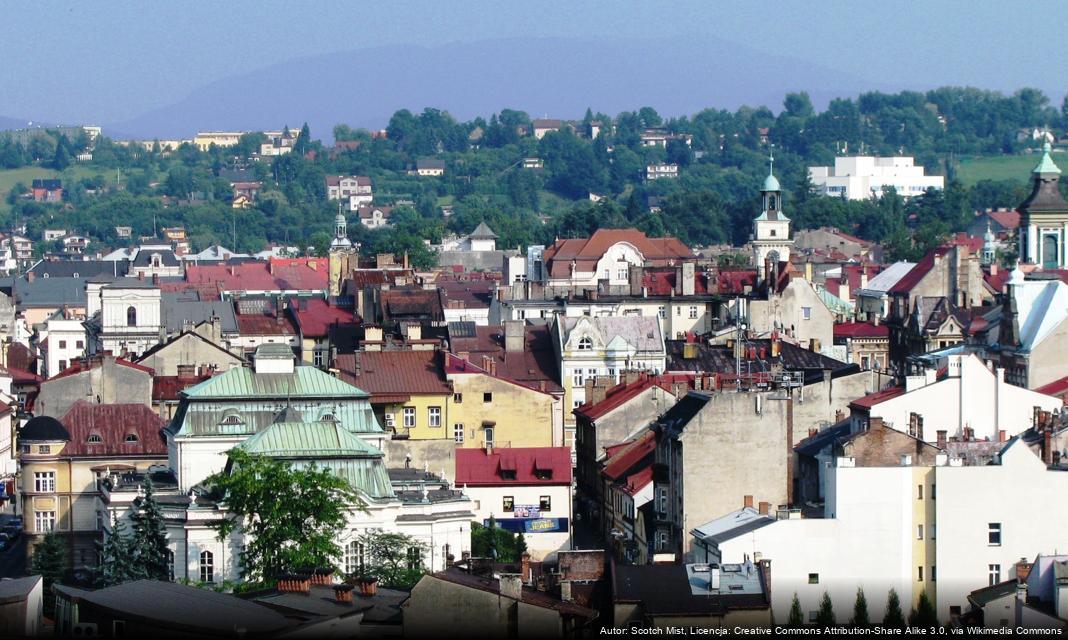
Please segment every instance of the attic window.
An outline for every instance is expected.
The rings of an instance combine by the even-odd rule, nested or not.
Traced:
[[[124,439],[124,443],[135,443],[139,440],[137,435],[132,433],[128,433]]]
[[[515,480],[517,476],[516,475],[516,470],[512,469],[501,469],[501,478],[505,480]]]
[[[552,479],[553,475],[553,471],[550,469],[535,469],[534,474],[535,478],[542,480],[548,480]]]
[[[233,414],[225,417],[220,423],[222,425],[240,425],[245,424],[238,415],[233,415]]]
[[[340,421],[336,417],[333,413],[327,413],[320,417],[320,422],[332,422],[336,423]]]
[[[97,434],[92,434],[88,436],[87,441],[88,444],[99,444],[103,442],[101,436]]]
[[[587,336],[581,338],[578,343],[578,350],[592,350],[593,346],[592,339]]]

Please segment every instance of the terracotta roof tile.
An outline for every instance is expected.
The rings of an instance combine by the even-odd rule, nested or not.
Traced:
[[[886,401],[904,394],[906,389],[900,386],[896,386],[887,389],[869,394],[850,403],[850,407],[852,407],[869,410],[879,403]]]
[[[268,261],[253,261],[229,264],[205,265],[191,265],[186,268],[186,282],[196,285],[209,285],[216,286],[226,291],[255,291],[322,290],[328,287],[328,260],[324,258],[272,258]]]
[[[162,431],[166,422],[144,404],[95,404],[79,399],[60,420],[70,434],[70,441],[63,451],[65,455],[85,456],[116,455],[167,455],[167,447]],[[90,436],[99,436],[102,442],[98,444],[88,443]],[[132,435],[135,439],[127,441]]]
[[[885,324],[875,325],[871,323],[854,322],[837,324],[833,328],[835,338],[877,338],[889,336],[889,329]]]
[[[340,379],[371,394],[373,402],[380,402],[383,396],[452,394],[452,387],[443,372],[443,355],[440,351],[424,350],[407,351],[368,351],[339,355],[335,365],[340,371]]]
[[[570,485],[572,476],[570,447],[531,447],[529,448],[498,448],[487,454],[486,449],[464,448],[456,448],[456,484],[475,486],[516,485]],[[500,473],[502,469],[515,471],[515,479],[504,479]]]
[[[294,300],[290,302],[290,308],[295,316],[301,332],[304,337],[326,337],[333,325],[355,325],[355,319],[354,311],[348,308],[338,307],[330,304],[325,300],[317,298]]]

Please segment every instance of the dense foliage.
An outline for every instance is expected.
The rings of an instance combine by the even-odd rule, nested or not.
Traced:
[[[205,483],[217,492],[227,517],[213,524],[221,541],[238,530],[244,535],[244,544],[240,554],[243,580],[269,582],[300,567],[333,567],[342,552],[337,540],[348,519],[349,510],[363,506],[356,491],[347,481],[328,469],[316,467],[297,468],[275,459],[250,454],[238,448],[230,451],[228,468],[211,476]]]
[[[818,112],[805,92],[788,95],[778,115],[767,108],[705,109],[689,117],[663,118],[649,107],[610,116],[588,111],[575,127],[547,133],[540,140],[526,133],[531,120],[525,112],[510,109],[462,123],[441,109],[400,110],[391,118],[384,136],[338,124],[332,136],[351,145],[328,148],[304,125],[294,147],[296,152],[273,158],[251,159],[265,136],[245,134],[237,146],[200,151],[189,144],[170,152],[138,145],[123,146],[103,137],[93,144],[54,132],[31,137],[25,144],[0,134],[0,167],[16,168],[27,164],[57,171],[68,190],[60,204],[35,203],[18,195],[26,191],[25,183],[12,188],[8,199],[11,206],[0,223],[26,222],[31,238],[48,226],[77,229],[112,247],[136,240],[162,227],[184,225],[196,249],[222,242],[238,251],[260,251],[269,241],[322,251],[330,244],[331,224],[338,207],[326,200],[325,177],[329,175],[370,175],[377,202],[403,204],[391,228],[372,231],[350,223],[350,235],[366,252],[409,251],[417,265],[433,263],[423,240],[437,241],[444,234],[470,232],[481,220],[487,222],[500,236],[499,247],[551,242],[553,238],[587,235],[593,228],[635,225],[650,234],[671,233],[692,244],[744,243],[758,206],[757,190],[767,170],[768,147],[762,134],[775,145],[776,171],[786,191],[786,208],[797,229],[831,225],[890,245],[892,257],[913,257],[951,231],[959,230],[974,208],[1017,205],[1025,195],[1025,175],[1011,182],[982,181],[969,188],[956,181],[956,163],[960,155],[1015,153],[1038,144],[1018,131],[1043,126],[1068,128],[1068,103],[1055,110],[1040,91],[1025,88],[1011,95],[954,86],[924,92],[862,93],[857,99],[837,99]],[[932,193],[906,202],[895,194],[865,202],[810,195],[806,166],[831,164],[838,153],[912,154],[928,171],[947,175],[945,193]],[[229,183],[219,174],[239,167],[265,183],[253,209],[231,209]],[[435,155],[446,162],[446,173],[441,177],[416,176],[410,172],[419,158]],[[681,166],[678,180],[644,181],[648,163],[673,162]],[[646,127],[662,127],[677,136],[663,147],[642,145],[641,134]],[[132,225],[134,240],[120,242],[115,225]],[[544,169],[523,168],[523,158],[541,158]],[[72,163],[69,159],[91,147],[92,161]],[[589,139],[589,124],[600,120],[600,135]],[[649,213],[650,199],[659,199],[661,213]],[[453,215],[443,218],[441,207],[451,206]],[[607,196],[595,205],[589,195]]]
[[[376,579],[382,586],[399,589],[410,589],[417,583],[424,573],[424,556],[429,550],[425,544],[406,534],[382,531],[366,531],[357,538],[366,555],[366,563],[362,568],[361,574],[355,577]]]
[[[491,517],[486,527],[478,523],[473,523],[471,532],[472,544],[472,554],[477,557],[492,558],[497,562],[519,562],[527,548],[523,533],[514,533],[498,527],[495,518]]]
[[[42,576],[44,608],[45,615],[53,616],[55,609],[55,597],[52,586],[63,581],[67,568],[67,550],[63,540],[55,532],[48,532],[34,547],[31,563],[31,570],[33,574]]]

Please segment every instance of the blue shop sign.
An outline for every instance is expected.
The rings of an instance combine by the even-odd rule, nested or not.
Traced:
[[[568,518],[504,518],[496,521],[496,525],[500,528],[511,532],[528,534],[533,533],[564,532],[568,532]],[[488,527],[489,521],[485,519],[484,524]]]

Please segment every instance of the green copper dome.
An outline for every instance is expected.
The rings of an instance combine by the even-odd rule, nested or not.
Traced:
[[[1043,148],[1043,155],[1041,160],[1032,173],[1037,174],[1061,174],[1060,170],[1050,157],[1051,149],[1051,145],[1047,142]]]
[[[781,190],[779,182],[774,175],[769,173],[763,184],[763,191],[779,191]]]

